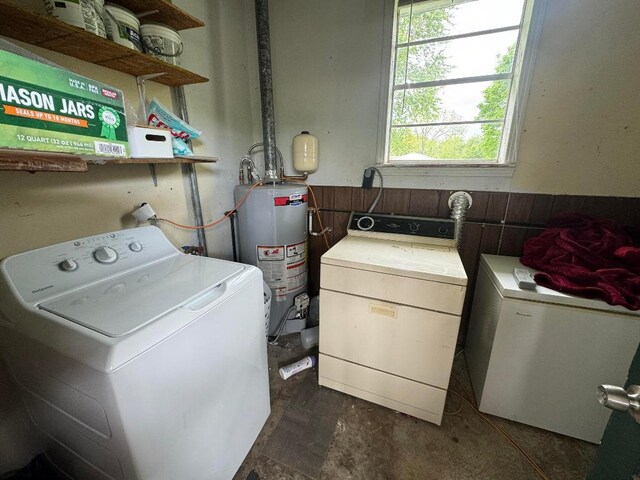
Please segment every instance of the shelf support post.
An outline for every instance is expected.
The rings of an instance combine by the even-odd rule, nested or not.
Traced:
[[[183,164],[182,167],[183,174],[187,177],[189,185],[192,206],[196,225],[204,225],[204,222],[196,170],[194,164]],[[171,88],[174,108],[181,119],[189,124],[189,120],[185,94],[183,86]],[[199,245],[202,249],[205,256],[208,256],[205,231],[204,229],[197,229],[196,231]],[[192,148],[191,141],[188,141],[189,147]]]

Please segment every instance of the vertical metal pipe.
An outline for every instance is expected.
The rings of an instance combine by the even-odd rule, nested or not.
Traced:
[[[259,68],[259,76],[261,99],[261,105],[263,132],[263,141],[265,165],[265,176],[264,180],[267,182],[274,182],[280,180],[277,168],[274,109],[272,85],[272,73],[270,43],[269,16],[268,9],[268,0],[255,0],[256,24]]]
[[[232,243],[233,261],[236,262],[238,261],[237,242],[235,228],[236,216],[237,212],[234,212],[229,215],[230,222],[231,238]],[[229,214],[229,212],[225,212],[225,215]]]
[[[192,207],[194,215],[194,220],[197,225],[204,225],[204,221],[200,199],[197,176],[194,164],[182,164],[182,171],[188,180]],[[174,107],[177,111],[177,115],[183,120],[189,124],[189,120],[184,87],[180,86],[171,88],[172,98]],[[204,256],[208,255],[205,232],[204,229],[196,229],[197,234],[198,244],[203,250]]]

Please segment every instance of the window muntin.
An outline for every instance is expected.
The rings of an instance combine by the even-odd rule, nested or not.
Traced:
[[[439,17],[450,16],[454,13],[460,18],[464,19],[464,22],[452,22],[444,33],[439,25],[434,25],[429,28],[419,30],[414,27],[411,37],[413,41],[418,41],[447,35],[452,36],[462,35],[475,32],[502,28],[506,25],[519,26],[521,21],[523,6],[523,0],[468,0],[464,1],[447,0],[443,1],[435,0],[419,1],[421,0],[413,0],[413,13],[414,19],[412,26],[429,23],[433,16],[434,9],[440,9]],[[397,37],[398,43],[406,43],[408,38],[408,22],[398,24]],[[411,7],[411,0],[399,0],[398,9],[408,11]],[[499,17],[491,13],[497,11],[501,12]],[[470,18],[474,21],[465,21]]]
[[[387,160],[391,162],[428,163],[495,163],[504,161],[506,153],[501,150],[503,132],[515,99],[511,93],[514,74],[519,67],[517,51],[521,33],[525,0],[473,0],[462,3],[455,0],[435,0],[421,1],[399,0],[396,18],[396,37],[393,52],[393,70],[388,117]]]

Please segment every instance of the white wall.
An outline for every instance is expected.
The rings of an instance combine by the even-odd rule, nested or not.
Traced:
[[[202,205],[205,222],[217,219],[233,207],[233,188],[238,182],[238,163],[250,145],[261,139],[261,131],[254,14],[253,2],[249,0],[226,2],[203,2],[199,0],[179,0],[174,3],[205,21],[207,27],[203,29],[194,29],[181,32],[187,46],[183,55],[183,66],[201,72],[211,79],[209,83],[187,86],[186,91],[190,123],[203,132],[202,139],[195,144],[195,154],[220,156],[223,161],[211,166],[201,164],[197,168]],[[229,221],[206,230],[207,243],[210,255],[225,258],[231,258],[231,247]]]
[[[513,190],[556,193],[604,195],[638,196],[640,175],[637,158],[640,147],[640,62],[636,61],[640,45],[640,3],[623,0],[562,0],[549,0],[534,72],[517,167],[513,180]]]
[[[427,188],[458,188],[572,194],[637,196],[640,174],[635,162],[640,128],[640,90],[638,86],[640,63],[634,61],[640,42],[640,4],[623,0],[549,0],[547,8],[515,172],[490,170],[474,171],[467,169],[451,174],[451,169],[384,169],[386,185],[400,187]],[[292,136],[306,128],[320,139],[320,170],[310,178],[313,184],[360,185],[363,169],[376,161],[382,60],[381,48],[384,31],[384,0],[276,0],[270,4],[277,142],[288,158]]]
[[[310,179],[313,184],[361,185],[363,167],[374,164],[376,152],[381,72],[381,42],[383,35],[384,0],[315,1],[311,0],[279,0],[270,2],[271,36],[277,143],[286,159],[290,160],[292,137],[304,130],[308,130],[319,138],[320,168]]]

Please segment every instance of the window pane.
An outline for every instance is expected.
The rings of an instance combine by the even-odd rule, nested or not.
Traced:
[[[499,80],[491,82],[480,82],[427,88],[400,90],[394,92],[393,100],[392,125],[441,122],[502,119],[505,115],[511,80]]]
[[[396,44],[425,41],[429,43],[395,48],[389,136],[389,160],[400,162],[448,162],[459,160],[494,162],[501,156],[500,149],[512,82],[510,78],[495,81],[475,82],[475,78],[498,74],[509,77],[519,66],[514,64],[514,54],[521,31],[520,25],[526,0],[421,0],[403,0],[398,8],[396,31]],[[512,30],[463,38],[450,38],[506,27]],[[421,83],[434,83],[439,86],[401,89]],[[454,79],[456,84],[446,84]]]
[[[503,127],[503,122],[494,124],[470,124],[450,126],[410,127],[404,127],[392,128],[391,133],[390,160],[411,161],[418,162],[427,160],[454,160],[475,159],[492,161],[497,158]]]
[[[429,2],[420,2],[416,0],[413,6],[413,12],[411,16],[411,31],[409,31],[410,6],[405,6],[398,9],[398,43],[403,43],[409,41],[409,33],[411,41],[433,38],[450,35],[456,35],[520,24],[524,0],[477,0],[450,7],[434,9],[429,9]]]
[[[519,32],[515,30],[501,33],[434,43],[417,46],[399,48],[397,54],[396,77],[396,85],[406,83],[407,80],[412,83],[472,76],[490,75],[496,73],[511,73],[515,48]],[[409,64],[407,65],[407,50],[409,54]]]

